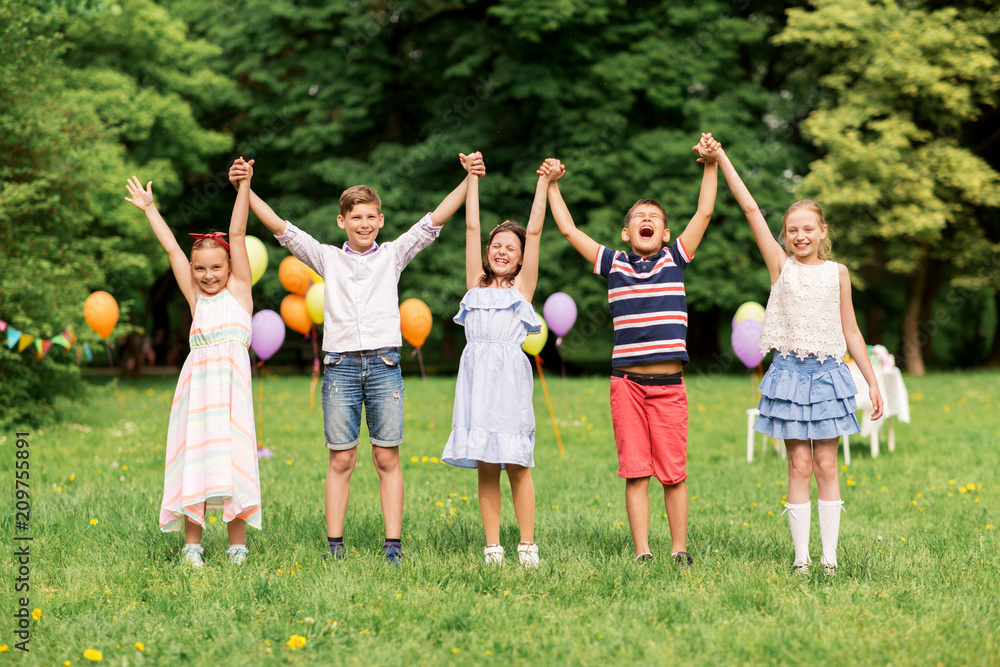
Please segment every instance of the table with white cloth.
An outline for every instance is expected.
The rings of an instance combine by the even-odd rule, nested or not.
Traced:
[[[858,419],[861,428],[860,437],[870,437],[871,454],[873,458],[879,456],[879,440],[881,428],[886,425],[889,451],[894,451],[895,447],[894,420],[898,419],[902,422],[910,423],[910,414],[908,393],[900,371],[897,367],[881,368],[877,367],[873,368],[883,402],[883,416],[874,422],[870,419],[874,409],[869,396],[869,387],[856,363],[850,361],[848,365],[857,389],[856,401],[860,415]],[[843,436],[845,463],[850,464],[849,436]]]

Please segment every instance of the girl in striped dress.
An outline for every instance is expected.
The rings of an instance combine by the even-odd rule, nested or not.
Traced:
[[[154,205],[150,181],[144,190],[135,176],[128,184],[129,201],[144,211],[158,240],[167,252],[175,278],[191,308],[193,320],[190,332],[190,353],[183,366],[173,400],[167,438],[164,491],[158,524],[163,532],[179,531],[183,525],[185,535],[184,558],[197,568],[203,565],[201,538],[207,510],[221,510],[228,529],[230,544],[227,554],[234,565],[243,564],[248,553],[245,543],[245,524],[261,529],[260,491],[251,387],[251,368],[248,350],[251,332],[251,269],[245,242],[251,174],[249,167],[245,178],[237,183],[238,193],[230,224],[230,246],[223,240],[221,231],[207,235],[190,234],[196,238],[189,261]]]

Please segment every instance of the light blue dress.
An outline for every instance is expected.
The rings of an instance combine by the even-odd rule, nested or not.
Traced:
[[[532,403],[533,379],[530,363],[521,347],[528,333],[539,332],[541,324],[531,305],[516,288],[498,289],[476,287],[466,293],[454,321],[465,327],[467,343],[461,357],[456,389],[452,431],[441,458],[446,463],[465,468],[477,468],[477,461],[533,467],[535,422]]]

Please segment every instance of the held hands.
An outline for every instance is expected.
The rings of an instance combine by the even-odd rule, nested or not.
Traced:
[[[713,163],[718,161],[718,155],[715,153],[721,149],[721,144],[712,137],[711,133],[703,133],[701,139],[697,145],[691,148],[694,152],[698,153],[699,157],[696,161],[707,164]]]
[[[879,390],[877,386],[874,387],[870,387],[869,392],[869,396],[873,409],[873,410],[870,420],[874,421],[882,417],[884,404]]]
[[[253,159],[247,162],[242,156],[234,162],[229,171],[228,178],[233,187],[239,190],[241,182],[245,181],[248,186],[253,174],[252,167],[254,163]]]
[[[552,158],[547,158],[542,164],[536,172],[540,180],[545,180],[552,184],[565,174],[565,167],[558,159]]]
[[[134,176],[128,180],[126,186],[131,197],[125,197],[124,199],[144,211],[154,207],[153,197],[151,189],[152,180],[148,182],[145,191],[142,187],[137,177]]]
[[[484,177],[486,173],[484,161],[481,152],[478,151],[467,155],[459,153],[459,157],[463,168],[471,175],[480,178]]]

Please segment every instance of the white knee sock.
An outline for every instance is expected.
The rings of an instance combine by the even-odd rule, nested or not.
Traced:
[[[840,516],[843,506],[843,500],[818,500],[818,515],[821,534],[823,554],[821,562],[826,565],[837,567],[837,550],[840,522]]]
[[[786,509],[789,519],[789,523],[795,555],[794,563],[810,563],[809,552],[809,539],[811,515],[811,501],[800,504],[786,503]]]

